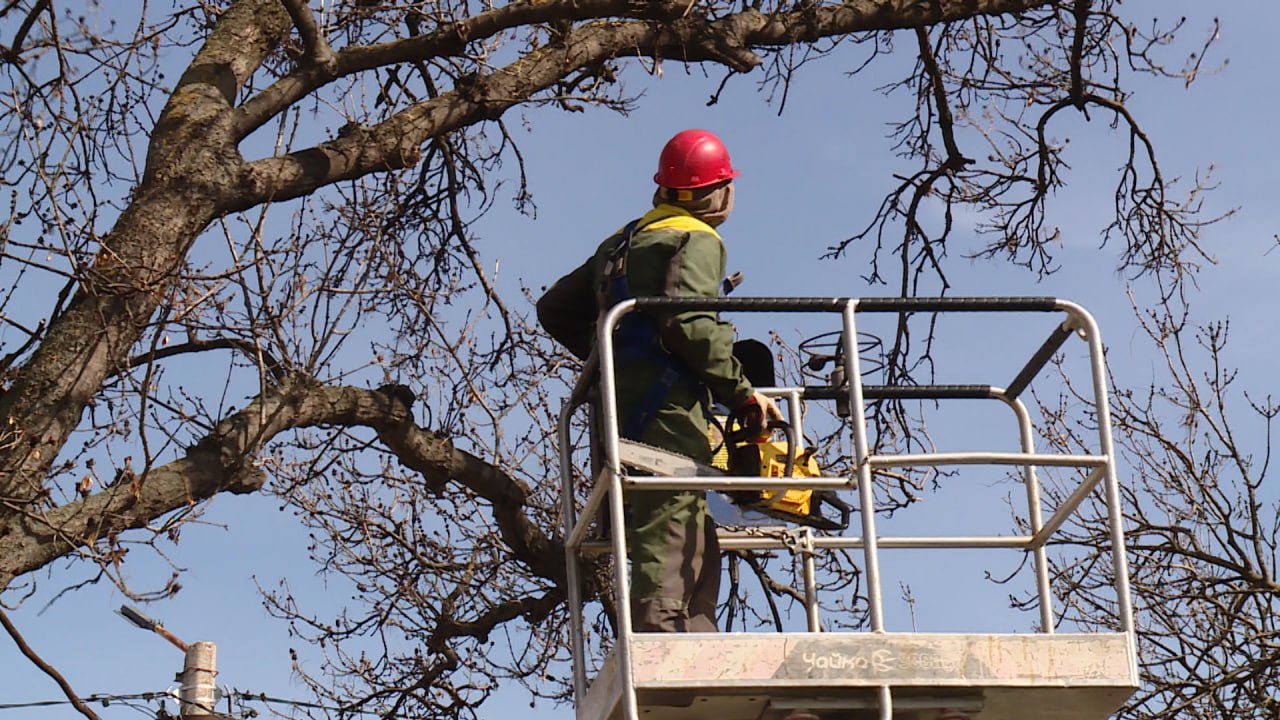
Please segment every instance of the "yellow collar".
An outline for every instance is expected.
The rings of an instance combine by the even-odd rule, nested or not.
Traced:
[[[638,224],[646,230],[655,230],[670,229],[684,231],[700,231],[709,233],[719,239],[720,237],[714,228],[694,216],[686,210],[677,206],[663,203],[655,207],[643,216]]]

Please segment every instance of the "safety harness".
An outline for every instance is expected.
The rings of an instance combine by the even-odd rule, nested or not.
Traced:
[[[697,377],[682,361],[663,347],[657,318],[642,311],[625,314],[614,333],[614,344],[619,358],[649,362],[661,368],[658,377],[647,390],[634,410],[622,421],[621,436],[637,442],[677,382],[686,379],[696,384]],[[707,420],[715,426],[720,446],[712,448],[713,464],[733,476],[818,478],[821,474],[812,451],[798,455],[791,442],[745,442],[728,429],[735,423],[723,422],[704,407]],[[741,506],[776,518],[829,530],[840,530],[848,527],[851,508],[832,491],[800,488],[728,492],[731,500]],[[662,215],[649,220],[635,219],[609,239],[614,243],[606,259],[597,288],[597,303],[603,309],[634,297],[627,278],[627,263],[634,236],[644,229],[679,215]],[[744,356],[752,385],[773,385],[772,353],[761,342],[748,340],[735,343],[734,356]],[[682,238],[668,263],[665,286],[668,294],[674,293],[687,236]],[[720,290],[726,295],[742,281],[740,273],[725,279]],[[836,510],[837,516],[823,511],[824,506]]]
[[[626,314],[621,320],[615,334],[615,346],[620,358],[645,361],[658,365],[661,369],[658,377],[646,392],[634,411],[625,419],[620,429],[623,437],[638,440],[675,384],[684,378],[696,381],[692,371],[664,347],[661,341],[657,319],[643,311]],[[614,245],[605,262],[598,291],[598,307],[607,308],[619,302],[633,298],[627,276],[627,262],[633,238],[637,233],[654,224],[678,216],[674,215],[662,215],[646,221],[642,218],[633,220],[613,236]],[[684,238],[669,261],[667,286],[671,285],[673,265],[678,266],[687,238]]]

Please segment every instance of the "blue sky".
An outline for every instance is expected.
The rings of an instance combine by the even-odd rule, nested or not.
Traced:
[[[740,170],[736,211],[723,230],[734,268],[747,273],[747,295],[884,295],[894,290],[864,286],[860,254],[837,262],[818,260],[824,249],[862,227],[893,182],[892,172],[907,169],[889,152],[885,125],[902,114],[904,98],[879,95],[884,75],[843,76],[851,62],[837,54],[798,74],[781,117],[745,79],[737,80],[716,107],[704,103],[720,78],[668,62],[660,80],[631,69],[624,75],[630,87],[645,91],[637,110],[627,118],[600,111],[569,115],[545,108],[516,110],[506,115],[525,156],[538,209],[536,220],[513,212],[507,189],[476,230],[504,288],[542,287],[577,264],[603,236],[647,208],[658,150],[671,134],[686,127],[706,127],[722,134]],[[1276,350],[1271,292],[1280,252],[1268,252],[1280,227],[1270,162],[1278,153],[1273,29],[1280,20],[1280,7],[1267,3],[1218,3],[1223,37],[1207,65],[1229,64],[1185,90],[1175,81],[1133,80],[1130,106],[1158,145],[1165,175],[1191,177],[1213,164],[1221,187],[1209,198],[1210,213],[1240,206],[1237,216],[1205,231],[1204,245],[1221,262],[1202,271],[1195,306],[1200,321],[1232,316],[1233,361],[1242,368],[1242,383],[1265,395]],[[255,582],[271,588],[287,570],[306,565],[306,539],[289,512],[267,497],[228,497],[215,500],[201,525],[188,527],[171,556],[184,571],[181,594],[146,608],[184,639],[217,641],[223,684],[280,697],[305,697],[290,675],[289,648],[303,648],[261,608]],[[1113,249],[1098,249],[1098,232],[1110,214],[1110,193],[1123,148],[1106,122],[1096,117],[1091,124],[1073,118],[1059,132],[1072,138],[1070,185],[1051,202],[1052,219],[1063,226],[1062,270],[1038,283],[1026,272],[997,263],[957,261],[953,268],[951,295],[1054,295],[1079,301],[1098,316],[1122,377],[1140,383],[1149,380],[1154,362],[1137,338]],[[39,591],[11,616],[32,643],[82,694],[149,692],[169,687],[182,655],[162,641],[127,625],[112,612],[124,600],[104,582],[72,594],[41,611],[68,577],[59,564],[36,578]],[[61,698],[57,688],[0,637],[0,704]],[[1187,39],[1201,37],[1211,23],[1202,3],[1147,0],[1124,5],[1129,14],[1188,15]],[[1006,592],[979,589],[963,610],[934,610],[920,621],[934,630],[968,622]],[[939,514],[981,514],[961,499],[921,510],[913,517],[921,525],[939,522]],[[295,593],[345,592],[308,573],[291,573]],[[63,718],[73,712],[65,707],[41,711],[0,711],[0,718]],[[136,580],[167,577],[168,569],[141,560],[128,569]],[[131,708],[96,708],[104,718],[137,718]],[[568,717],[571,711],[539,708],[536,717]],[[1021,616],[991,622],[1025,627],[1032,619]],[[528,714],[522,699],[512,695],[509,706]]]

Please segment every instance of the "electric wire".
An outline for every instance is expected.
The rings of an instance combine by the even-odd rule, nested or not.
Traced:
[[[379,711],[363,709],[356,709],[348,707],[327,705],[305,701],[278,698],[259,693],[233,691],[232,696],[243,701],[258,702],[304,708],[341,711],[348,714],[370,715],[377,716],[381,715]]]
[[[381,715],[378,711],[322,704],[308,701],[280,698],[261,693],[229,689],[224,697],[246,703],[260,703],[310,709],[340,711],[350,715]],[[97,694],[84,696],[80,698],[85,704],[98,704],[107,708],[113,703],[126,704],[130,701],[178,700],[172,692],[154,692],[119,694]],[[64,699],[36,701],[0,703],[0,711],[71,705],[71,701]]]
[[[122,703],[126,701],[137,700],[147,701],[172,697],[168,692],[148,692],[144,693],[118,694],[96,694],[79,697],[84,703],[99,704],[105,707],[116,701]],[[15,703],[0,703],[0,710],[22,709],[68,705],[72,704],[70,700],[64,699],[44,700]]]

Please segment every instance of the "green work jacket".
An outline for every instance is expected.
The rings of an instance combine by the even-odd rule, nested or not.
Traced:
[[[753,390],[733,352],[735,327],[710,310],[654,314],[653,326],[664,348],[684,370],[642,430],[640,441],[674,451],[704,462],[710,461],[706,418],[710,396],[731,408],[746,402]],[[642,229],[633,236],[626,264],[627,283],[633,296],[718,297],[728,258],[722,241],[714,229],[681,208],[661,203],[638,222]],[[601,313],[600,298],[604,269],[615,244],[616,234],[602,242],[590,259],[550,287],[537,303],[538,318],[543,327],[577,357],[585,359],[594,345],[596,323]],[[665,366],[652,352],[618,347],[615,352],[618,407],[622,426],[640,409]]]

